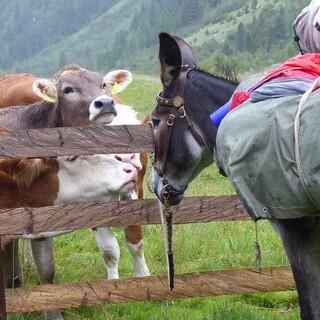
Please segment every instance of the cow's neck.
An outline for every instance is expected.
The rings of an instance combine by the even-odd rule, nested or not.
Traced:
[[[58,173],[59,169],[58,164],[56,159],[43,159],[40,161],[46,161],[46,169],[40,174],[31,180],[30,185],[24,185],[22,179],[27,182],[27,177],[16,177],[10,170],[10,165],[4,170],[0,170],[0,208],[30,207],[40,207],[53,205],[56,199],[59,189]],[[31,168],[27,169],[31,171]]]
[[[41,101],[29,106],[10,107],[2,109],[0,112],[0,124],[6,127],[13,129],[31,129],[57,127],[62,127],[63,125],[60,108],[57,104],[54,104],[43,101]]]

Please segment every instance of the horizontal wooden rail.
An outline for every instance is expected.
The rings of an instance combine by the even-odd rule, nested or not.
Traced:
[[[72,284],[47,285],[43,285],[30,289],[6,289],[6,295],[7,310],[11,313],[48,310],[56,308],[61,308],[78,307],[87,305],[91,305],[115,303],[125,303],[135,301],[151,301],[156,300],[212,296],[278,291],[294,290],[295,286],[291,271],[286,267],[278,268],[264,268],[261,273],[248,269],[244,269],[185,274],[176,276],[175,281],[175,289],[172,291],[168,290],[166,276],[159,276],[113,280],[105,280]]]
[[[82,228],[110,226],[120,227],[129,225],[156,224],[160,223],[160,218],[158,208],[158,204],[156,199],[151,199],[147,200],[141,200],[114,202],[110,202],[91,204],[82,204],[36,208],[0,209],[0,235],[11,234],[24,234],[77,229]],[[194,197],[186,198],[174,211],[174,223],[195,223],[215,221],[238,220],[243,220],[250,219],[237,196],[221,196],[213,197],[205,196],[203,197]]]
[[[54,128],[46,129],[14,130],[6,132],[1,132],[0,139],[0,157],[7,157],[20,156],[37,157],[89,154],[114,153],[149,152],[153,151],[153,133],[151,127],[147,125],[102,126],[97,125],[93,126],[74,128]]]

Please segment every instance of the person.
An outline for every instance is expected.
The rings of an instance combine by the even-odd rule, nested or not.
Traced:
[[[320,0],[312,0],[309,5],[302,9],[302,10],[296,18],[293,25],[294,30],[295,34],[295,39],[297,42],[302,53],[308,52],[313,53],[320,53]]]

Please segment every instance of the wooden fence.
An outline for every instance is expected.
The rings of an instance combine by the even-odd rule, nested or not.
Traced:
[[[223,295],[288,290],[294,290],[295,286],[290,269],[286,267],[265,268],[260,272],[248,269],[217,271],[177,275],[175,279],[175,288],[172,292],[168,290],[166,277],[159,276],[113,280],[105,280],[72,284],[42,285],[29,289],[6,289],[6,302],[8,312],[27,312],[108,303],[122,303],[132,301],[139,301]],[[24,156],[35,157],[79,154],[142,152],[149,152],[153,150],[153,136],[150,126],[98,126],[78,128],[63,128],[35,130],[21,130],[2,133],[0,139],[0,157]],[[0,209],[0,236],[98,227],[109,226],[123,226],[139,224],[159,224],[160,220],[156,199],[84,204],[36,208]],[[249,219],[238,198],[234,196],[206,197],[208,196],[187,198],[174,210],[174,223],[195,223],[215,221],[245,220]]]

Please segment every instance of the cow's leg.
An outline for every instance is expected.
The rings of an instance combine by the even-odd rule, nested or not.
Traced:
[[[132,256],[134,265],[134,275],[137,277],[142,277],[150,275],[150,273],[146,264],[144,254],[144,244],[142,228],[141,226],[128,226],[125,230],[125,234],[128,248]]]
[[[107,269],[107,279],[119,279],[118,270],[118,265],[120,257],[120,250],[118,242],[116,238],[113,234],[110,228],[98,228],[92,230],[96,238],[96,241],[99,248]]]
[[[319,217],[315,217],[313,218],[306,218],[287,220],[274,220],[273,224],[279,233],[285,250],[290,262],[297,288],[301,310],[301,320],[320,320],[320,228]]]
[[[18,248],[18,239],[16,239],[11,242],[5,245],[3,251],[4,267],[5,279],[6,287],[10,288],[14,288],[22,286],[23,280],[23,270],[19,259]]]
[[[142,226],[129,226],[125,228],[125,235],[128,249],[131,254],[133,259],[134,269],[134,276],[139,277],[149,276],[150,274],[145,260],[144,253],[144,244]],[[122,200],[132,200],[137,199],[137,194],[134,192],[123,195],[119,198]],[[139,183],[138,194],[139,199],[143,199],[143,194],[142,183]]]
[[[52,284],[54,280],[55,272],[54,256],[53,245],[53,238],[47,238],[45,239],[35,240],[31,240],[32,253],[39,277],[41,284]],[[58,310],[49,310],[45,312],[45,320],[63,320],[62,313]]]

